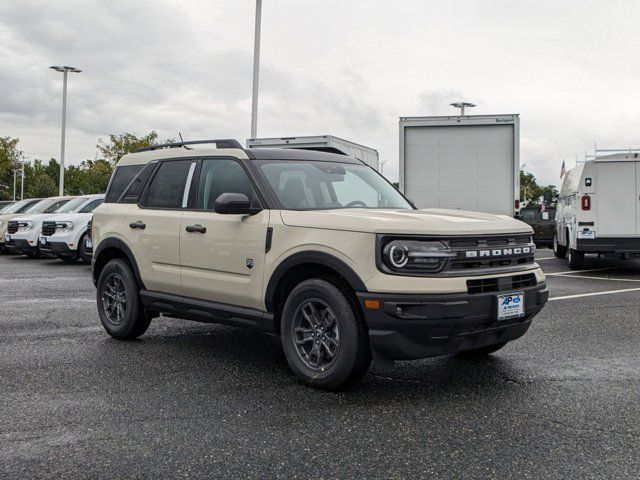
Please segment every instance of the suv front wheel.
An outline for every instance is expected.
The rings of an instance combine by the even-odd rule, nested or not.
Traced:
[[[97,306],[100,319],[106,331],[113,337],[119,339],[133,339],[143,334],[148,328],[151,318],[145,314],[141,304],[137,282],[130,266],[125,260],[115,259],[108,262],[100,273],[97,285]]]
[[[338,390],[346,388],[361,378],[367,371],[371,362],[371,355],[366,331],[353,307],[341,291],[332,284],[322,279],[311,279],[301,283],[291,292],[286,301],[282,312],[281,329],[281,338],[284,352],[290,367],[299,379],[312,386],[327,390]]]

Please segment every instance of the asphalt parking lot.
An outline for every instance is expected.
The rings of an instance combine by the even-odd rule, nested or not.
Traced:
[[[640,478],[640,263],[589,258],[582,273],[571,272],[545,248],[536,254],[547,276],[552,298],[527,335],[486,360],[472,361],[450,357],[399,363],[394,370],[373,370],[353,390],[339,394],[319,392],[298,384],[289,370],[276,338],[239,329],[170,319],[157,319],[139,342],[120,342],[109,338],[98,322],[89,266],[70,266],[54,260],[33,260],[12,256],[0,256],[0,475],[7,478],[202,477],[225,478],[435,478],[507,478]]]

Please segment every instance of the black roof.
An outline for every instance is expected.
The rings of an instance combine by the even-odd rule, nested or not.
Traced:
[[[311,150],[288,148],[255,148],[253,149],[245,149],[245,151],[250,158],[261,160],[287,160],[310,161],[321,161],[356,164],[363,164],[363,162],[353,157],[345,155]]]

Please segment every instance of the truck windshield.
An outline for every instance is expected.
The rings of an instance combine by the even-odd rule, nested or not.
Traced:
[[[318,161],[301,161],[255,160],[256,164],[281,204],[285,209],[294,210],[357,208],[382,209],[412,209],[411,204],[389,183],[379,174],[368,166],[356,164]]]

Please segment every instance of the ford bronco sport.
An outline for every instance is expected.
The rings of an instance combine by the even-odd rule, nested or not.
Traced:
[[[254,328],[279,335],[286,358],[296,377],[323,390],[344,388],[366,374],[372,360],[386,364],[398,359],[414,359],[447,354],[488,355],[524,334],[549,297],[543,273],[535,262],[531,227],[507,216],[432,209],[418,210],[373,169],[350,156],[294,149],[243,149],[236,140],[216,140],[161,145],[123,156],[114,172],[103,204],[95,210],[91,231],[94,245],[93,272],[100,321],[111,336],[129,340],[145,333],[153,317],[166,316]],[[192,148],[192,143],[215,143],[217,148]]]

